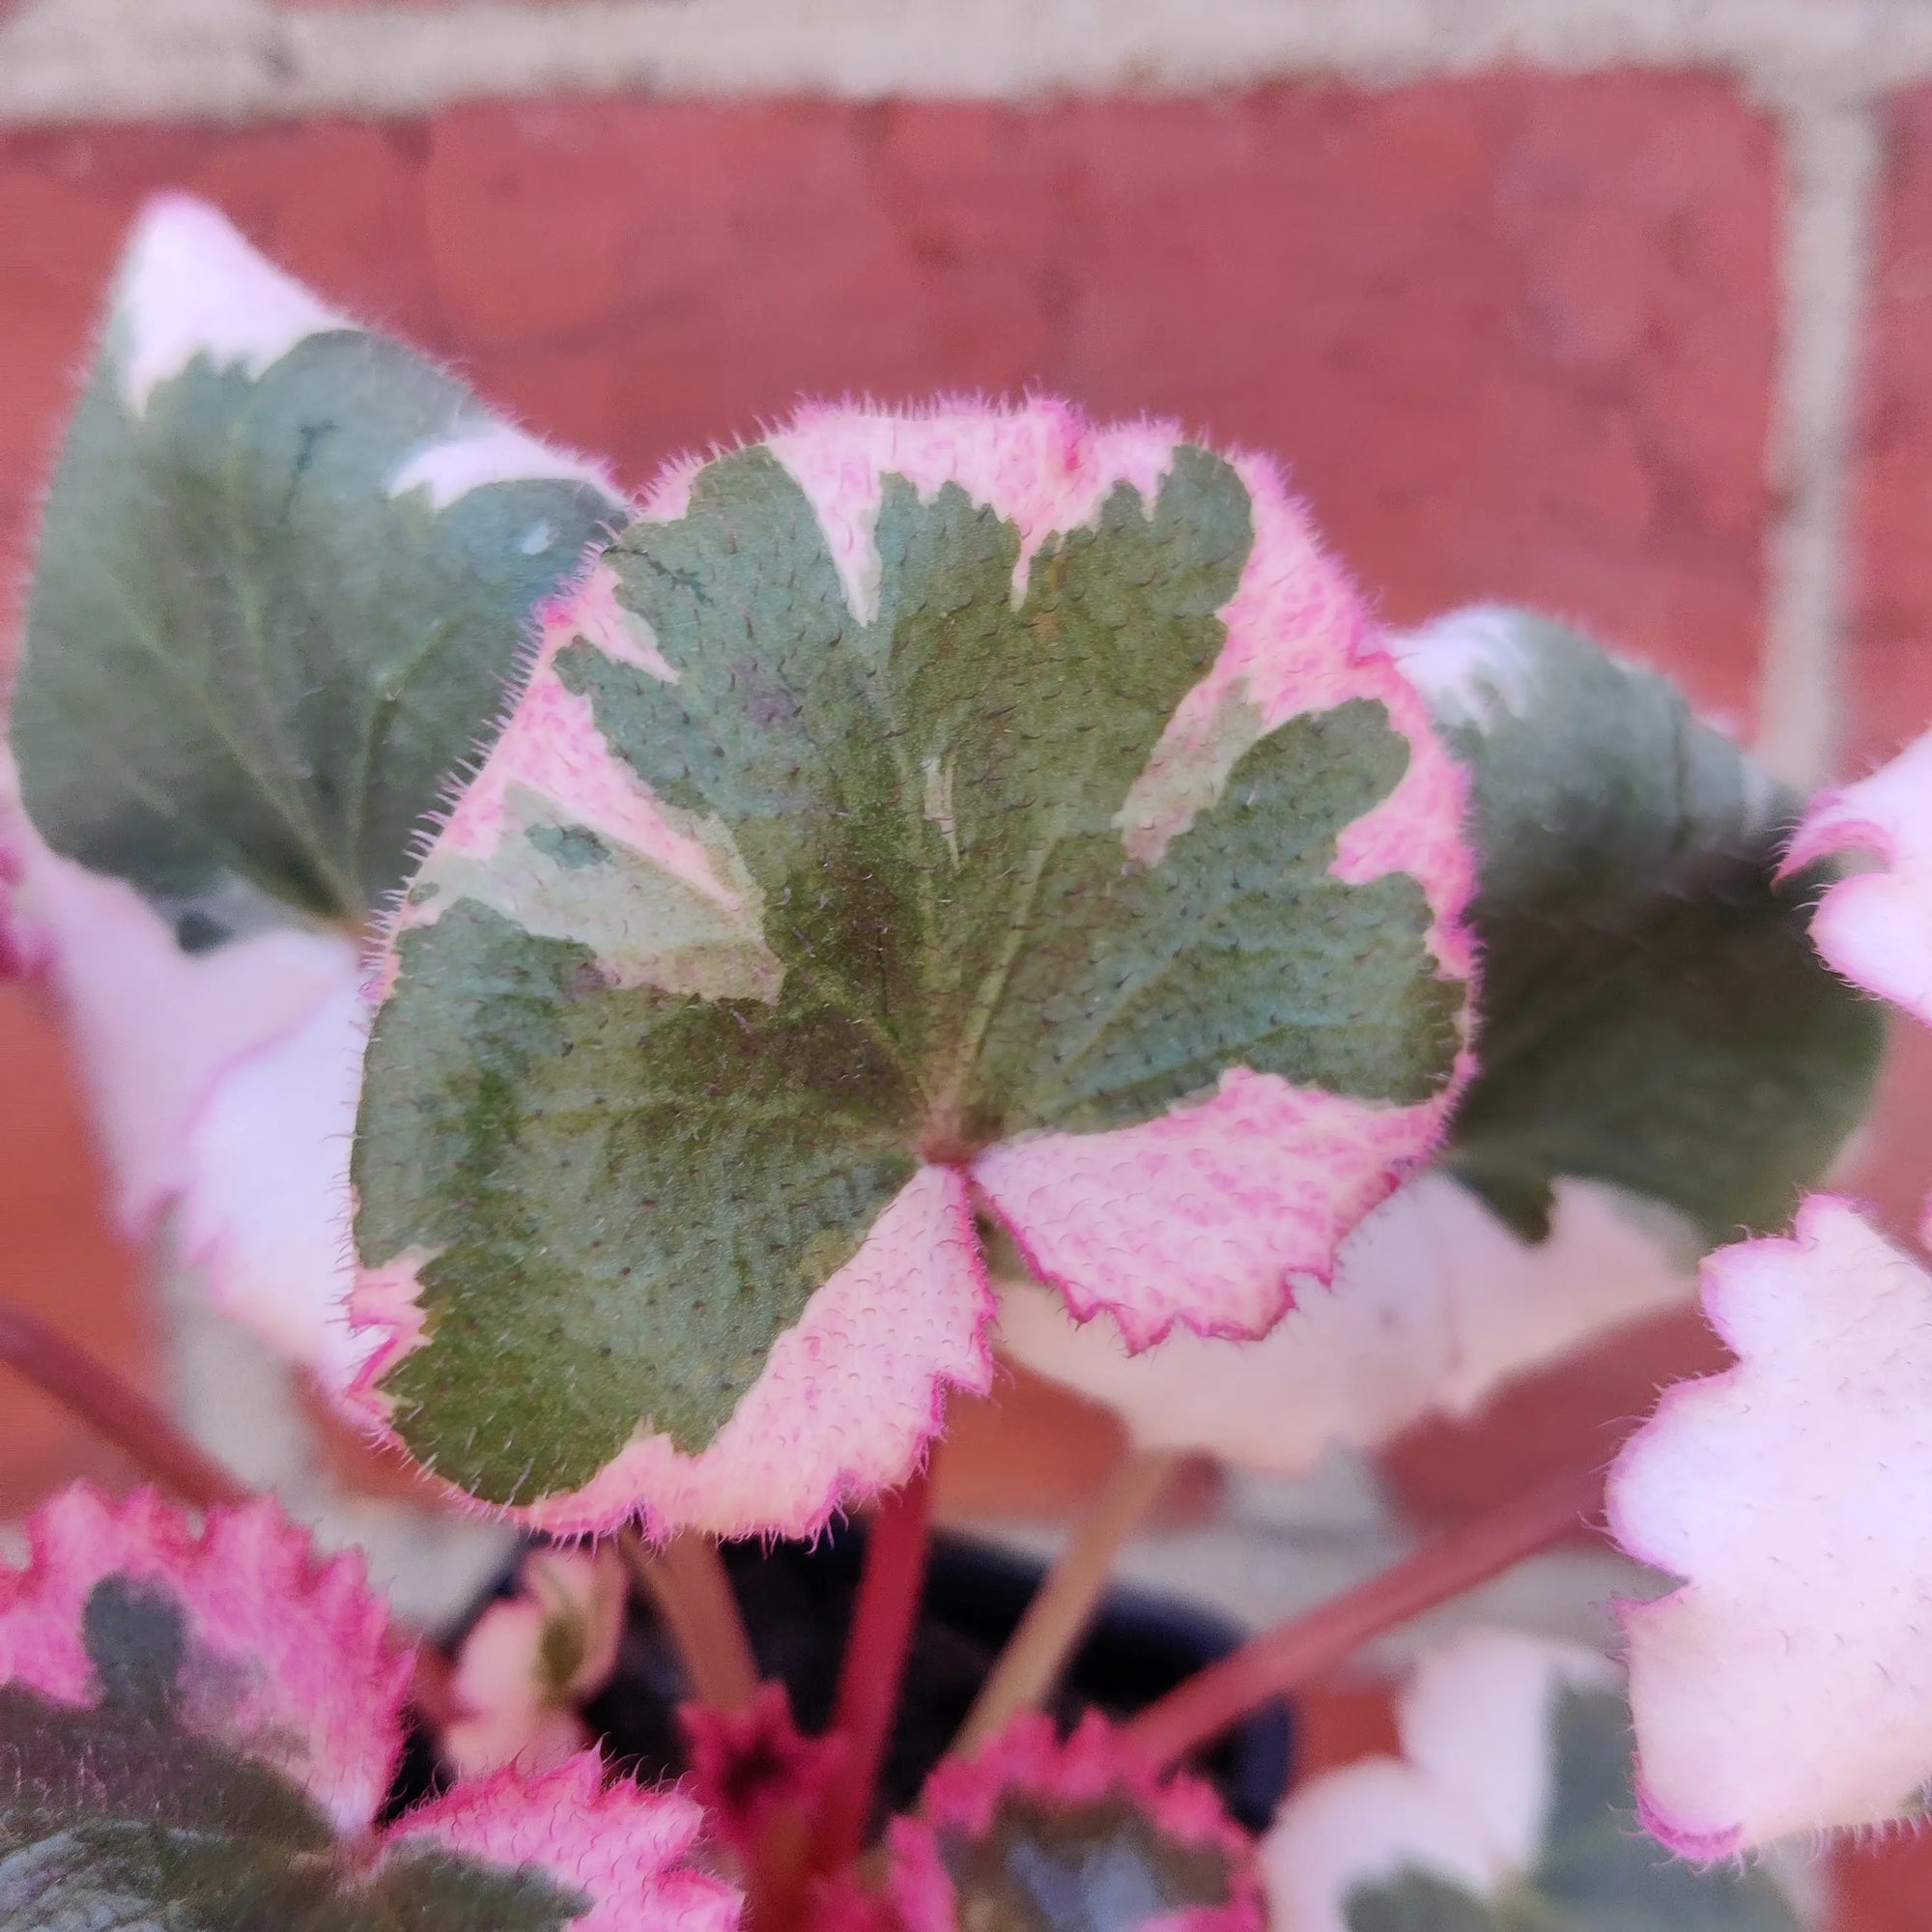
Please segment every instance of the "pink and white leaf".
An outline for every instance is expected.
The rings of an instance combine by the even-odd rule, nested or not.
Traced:
[[[1558,1180],[1549,1234],[1540,1244],[1521,1239],[1453,1178],[1437,1171],[1413,1179],[1364,1219],[1343,1245],[1333,1286],[1297,1280],[1293,1309],[1264,1340],[1240,1344],[1177,1331],[1149,1350],[1133,1354],[1104,1318],[1076,1326],[1054,1293],[1025,1279],[1000,1280],[1000,1345],[1005,1354],[1113,1409],[1144,1447],[1205,1451],[1248,1467],[1296,1474],[1314,1465],[1332,1443],[1373,1447],[1434,1412],[1466,1416],[1512,1380],[1623,1324],[1691,1298],[1695,1280],[1693,1233],[1666,1210],[1594,1182]]]
[[[259,933],[200,953],[182,951],[169,923],[129,885],[90,870],[48,850],[20,807],[11,761],[0,749],[0,848],[5,854],[14,954],[53,987],[72,1030],[113,1184],[116,1218],[131,1238],[150,1239],[165,1212],[195,1185],[200,1170],[191,1141],[195,1123],[229,1070],[258,1050],[308,1025],[326,1002],[354,990],[358,971],[355,948],[349,939],[288,927]],[[296,1117],[255,1122],[265,1146],[322,1155],[324,1123]]]
[[[1932,1025],[1932,734],[1926,734],[1876,773],[1859,782],[1822,795],[1812,806],[1794,838],[1785,862],[1789,872],[1831,855],[1858,853],[1875,857],[1878,867],[1832,884],[1824,893],[1812,924],[1813,941],[1827,961],[1847,978]]]
[[[1552,1721],[1557,1699],[1566,1689],[1596,1691],[1615,1682],[1604,1659],[1577,1647],[1498,1631],[1465,1632],[1427,1656],[1402,1695],[1396,1719],[1404,1756],[1366,1759],[1322,1776],[1292,1794],[1259,1848],[1273,1932],[1350,1932],[1350,1901],[1359,1890],[1423,1875],[1482,1900],[1498,1901],[1527,1878],[1537,1859],[1554,1802],[1557,1771]]]
[[[49,497],[0,775],[0,966],[50,980],[73,1029],[123,1229],[145,1241],[179,1206],[216,1296],[300,1362],[340,1381],[361,1359],[347,1327],[347,1140],[361,1052],[356,924],[399,878],[413,796],[425,815],[494,720],[493,664],[511,668],[532,604],[569,571],[615,500],[604,471],[493,416],[454,379],[364,328],[266,260],[213,206],[172,192],[151,200],[131,227],[100,332],[96,368]],[[360,456],[289,469],[319,383]],[[529,526],[508,547],[441,513],[491,485],[502,509],[528,507]],[[313,742],[317,703],[341,724],[367,713],[360,764],[334,769]],[[469,678],[477,714],[450,724],[448,701],[417,707],[423,678]],[[249,755],[268,717],[278,753]],[[452,601],[446,627],[430,607],[437,592]],[[39,825],[23,810],[15,755]],[[220,475],[213,497],[187,479]],[[371,510],[398,504],[387,528]],[[281,534],[260,541],[265,513]]]
[[[741,1895],[696,1861],[704,1820],[697,1804],[676,1790],[648,1790],[625,1778],[608,1779],[596,1751],[587,1749],[537,1777],[507,1771],[460,1786],[411,1812],[386,1836],[390,1850],[431,1846],[501,1867],[535,1870],[590,1901],[570,1922],[574,1932],[733,1932],[739,1921]]]
[[[988,1335],[995,1315],[964,1181],[952,1169],[925,1166],[889,1205],[852,1258],[815,1293],[797,1324],[779,1335],[762,1371],[715,1439],[696,1455],[680,1451],[667,1435],[644,1427],[583,1489],[552,1496],[516,1512],[532,1526],[557,1536],[601,1533],[636,1515],[660,1542],[682,1527],[719,1535],[816,1536],[838,1511],[901,1482],[941,1432],[948,1390],[985,1395],[992,1387],[993,1360]],[[352,1308],[357,1328],[409,1338],[418,1330],[413,1263],[363,1271]],[[384,1428],[388,1411],[373,1381],[394,1358],[393,1345],[374,1355],[348,1396],[355,1413]]]
[[[345,1833],[367,1830],[387,1790],[402,1745],[401,1709],[412,1659],[391,1637],[385,1608],[365,1587],[360,1558],[349,1554],[318,1561],[304,1533],[289,1523],[271,1499],[211,1513],[200,1529],[149,1491],[116,1503],[80,1485],[45,1504],[28,1522],[30,1557],[24,1570],[0,1570],[0,1682],[17,1682],[61,1704],[91,1705],[98,1691],[83,1636],[83,1616],[95,1588],[110,1577],[152,1586],[180,1606],[191,1651],[182,1720],[198,1735],[270,1765],[302,1786]]]
[[[1107,1902],[1106,1921],[1123,1932],[1263,1932],[1263,1906],[1250,1841],[1227,1815],[1210,1785],[1190,1776],[1154,1776],[1122,1747],[1110,1724],[1092,1712],[1064,1742],[1047,1717],[1028,1712],[970,1759],[946,1759],[928,1779],[918,1813],[895,1819],[889,1829],[890,1894],[908,1932],[967,1932],[1021,1906],[1037,1918],[1090,1893]]]
[[[1673,1387],[1617,1463],[1610,1488],[1611,1525],[1627,1551],[1686,1580],[1658,1602],[1624,1605],[1643,1815],[1663,1841],[1693,1858],[1716,1859],[1799,1832],[1880,1823],[1906,1814],[1932,1775],[1932,1662],[1924,1644],[1932,1595],[1932,1277],[1838,1199],[1815,1196],[1802,1207],[1791,1236],[1723,1248],[1704,1264],[1704,1307],[1740,1360],[1727,1374]]]
[[[1341,1239],[1435,1141],[1470,1066],[1463,1009],[1471,963],[1463,781],[1343,579],[1265,465],[1190,449],[1165,426],[1097,429],[1062,405],[1004,411],[945,404],[928,415],[811,410],[755,448],[671,470],[572,594],[555,601],[511,715],[423,856],[377,970],[382,1010],[363,1095],[355,1326],[378,1338],[351,1397],[459,1488],[554,1531],[595,1530],[639,1513],[657,1530],[809,1533],[832,1511],[902,1479],[937,1430],[946,1388],[985,1386],[984,1294],[965,1187],[990,1207],[1077,1314],[1106,1313],[1137,1348],[1173,1329],[1254,1337],[1280,1319],[1295,1275],[1327,1279]],[[1362,799],[1289,848],[1323,892],[1393,881],[1407,909],[1387,957],[1404,1005],[1369,1099],[1190,1043],[1186,1080],[1148,1100],[1106,1093],[1102,1129],[1048,1127],[1085,1104],[971,1089],[987,1028],[1043,1093],[1052,1056],[1012,1045],[1063,988],[1042,982],[1009,1013],[1010,976],[1082,972],[1079,935],[1036,933],[1037,904],[968,880],[946,918],[1010,919],[984,979],[928,1015],[935,1065],[902,1069],[927,1119],[886,1096],[877,1121],[848,1050],[817,1063],[799,1040],[835,1023],[895,1054],[904,1023],[866,1011],[867,990],[829,1000],[874,914],[821,899],[823,934],[794,929],[811,907],[782,867],[839,880],[844,860],[787,858],[793,839],[852,838],[869,810],[919,865],[970,868],[977,770],[954,768],[952,746],[982,746],[929,688],[918,635],[874,638],[879,696],[852,707],[838,635],[935,595],[972,604],[985,646],[1034,657],[1028,586],[1036,558],[1091,550],[1103,571],[1163,501],[1208,501],[1220,507],[1171,542],[1228,589],[1209,626],[1146,630],[1171,679],[1146,727],[1104,679],[1060,686],[1075,729],[1087,703],[1132,754],[1069,809],[1123,878],[1192,862],[1250,892],[1237,851],[1250,794],[1216,816],[1239,759],[1286,727],[1309,720],[1308,759],[1356,757],[1335,798]],[[437,1180],[408,1199],[388,1177],[444,1173],[408,1151],[417,1120],[464,1121],[457,1098],[500,1011],[505,1064],[559,1092],[522,1103],[523,1131],[478,1151],[511,1195],[541,1208],[546,1190],[507,1176],[562,1162],[538,1137],[587,1103],[623,1112],[622,1091],[578,1089],[610,1026],[638,1044],[683,1040],[662,1000],[730,1011],[734,1057],[829,1068],[822,1133],[773,1113],[771,1178],[741,1151],[734,1171],[769,1189],[778,1244],[850,1255],[767,1340],[764,1367],[746,1386],[750,1327],[712,1384],[739,1389],[729,1409],[670,1430],[645,1375],[625,1416],[614,1377],[531,1360],[512,1376],[599,1389],[597,1473],[519,1452],[498,1413],[485,1441],[422,1300],[493,1294],[477,1231],[451,1219]],[[742,1110],[714,1131],[688,1109],[677,1118],[678,1173],[633,1128],[655,1181],[538,1241],[554,1276],[588,1230],[620,1245],[642,1285],[688,1224],[716,1212],[706,1151],[750,1132]],[[435,1067],[408,1045],[434,1007],[427,985],[542,987],[562,1052],[524,1059],[507,1007],[479,1007],[465,1061]],[[830,1208],[796,1151],[853,1136],[855,1163],[877,1163],[880,1136],[927,1165],[884,1202],[869,1179]],[[851,812],[836,802],[898,675],[902,717],[885,741],[902,767],[895,796]],[[1051,787],[1080,782],[1046,758],[1006,774],[1043,877],[1062,842]],[[981,551],[879,549],[887,500],[898,518],[991,516]],[[731,1252],[712,1245],[650,1301],[751,1309]],[[751,655],[721,668],[709,615],[751,595]],[[673,1044],[633,1077],[659,1107],[696,1065]],[[956,951],[932,909],[905,943],[931,949],[934,987]],[[1133,887],[1133,919],[1194,919],[1193,901]],[[765,803],[771,781],[799,804],[775,848]],[[1319,731],[1339,718],[1377,749],[1329,753]],[[742,1185],[730,1200],[745,1253],[760,1244]],[[937,557],[965,576],[938,590],[911,580]],[[510,1347],[522,1316],[507,1306],[480,1319]],[[573,991],[549,991],[566,948],[581,949]],[[729,1088],[707,1074],[692,1099],[711,1109]],[[967,1127],[1005,1111],[1017,1130]],[[997,583],[969,578],[997,554]]]

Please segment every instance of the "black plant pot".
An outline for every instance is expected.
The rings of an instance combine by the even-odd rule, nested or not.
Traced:
[[[967,1714],[980,1687],[1040,1579],[1039,1565],[976,1542],[941,1535],[934,1544],[920,1619],[909,1651],[903,1695],[882,1777],[881,1805],[888,1812],[908,1809]],[[762,1675],[785,1683],[800,1728],[810,1735],[827,1724],[864,1556],[865,1528],[849,1522],[808,1544],[727,1544],[724,1554]],[[1074,1658],[1053,1713],[1067,1724],[1092,1707],[1116,1719],[1129,1717],[1235,1646],[1242,1634],[1209,1612],[1123,1589],[1110,1595]],[[680,1774],[684,1758],[672,1713],[689,1694],[675,1647],[647,1604],[632,1604],[612,1681],[583,1713],[612,1761],[651,1781]],[[1288,1709],[1277,1703],[1255,1713],[1199,1763],[1237,1821],[1256,1831],[1268,1823],[1288,1779],[1292,1739]],[[418,1797],[434,1779],[428,1751],[417,1744],[405,1766],[397,1801]]]

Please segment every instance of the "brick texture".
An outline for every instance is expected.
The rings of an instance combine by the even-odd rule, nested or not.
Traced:
[[[1151,411],[1286,458],[1331,539],[1400,622],[1479,595],[1519,596],[1570,613],[1678,668],[1704,702],[1746,712],[1761,611],[1762,457],[1774,333],[1775,168],[1768,128],[1716,80],[1652,76],[1480,79],[1369,96],[1307,88],[1211,101],[1002,106],[601,101],[471,106],[394,128],[327,124],[245,132],[123,129],[0,136],[0,512],[14,555],[116,236],[145,190],[174,183],[217,199],[262,242],[325,290],[452,355],[541,429],[615,456],[634,482],[672,452],[747,433],[802,395],[1058,388],[1109,415]]]
[[[1932,722],[1932,87],[1908,94],[1890,104],[1864,372],[1858,469],[1855,473],[1852,572],[1853,655],[1848,692],[1850,769],[1861,770],[1888,755]]]
[[[43,999],[31,989],[0,985],[0,1305],[30,1308],[68,1336],[144,1383],[154,1355],[134,1289],[135,1261],[103,1224],[99,1209],[100,1187],[65,1046]],[[132,1475],[117,1455],[37,1391],[19,1386],[0,1369],[0,1520],[16,1514],[61,1482],[79,1474],[121,1486]]]

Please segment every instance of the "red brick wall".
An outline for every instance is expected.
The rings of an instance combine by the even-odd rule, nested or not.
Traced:
[[[1781,173],[1778,128],[1730,82],[1703,73],[1620,72],[1559,78],[1520,71],[1368,91],[1290,83],[1215,98],[1038,105],[609,99],[471,104],[383,125],[322,118],[243,129],[144,125],[0,131],[0,552],[10,582],[26,570],[36,481],[52,450],[103,278],[130,212],[152,187],[183,185],[221,203],[256,241],[329,296],[437,349],[541,431],[613,457],[631,483],[676,450],[744,434],[804,394],[1054,388],[1107,415],[1150,411],[1283,458],[1331,540],[1398,622],[1487,595],[1543,604],[1673,669],[1707,706],[1754,724],[1775,501],[1763,479],[1779,373]],[[1898,136],[1883,185],[1854,511],[1854,612],[1846,684],[1853,755],[1870,757],[1932,714],[1932,93],[1892,107]],[[94,1182],[52,1020],[16,988],[0,1002],[0,1294],[41,1304],[107,1350],[138,1363],[131,1268],[99,1227]],[[1509,1399],[1485,1428],[1431,1431],[1392,1460],[1396,1479],[1425,1513],[1464,1511],[1540,1459],[1643,1407],[1660,1378],[1709,1358],[1696,1322],[1680,1320]],[[0,1508],[91,1452],[9,1389],[0,1461]],[[1861,1864],[1849,1932],[1916,1929],[1917,1869],[1896,1860]],[[1895,1207],[1910,1200],[1924,1167],[1899,1156],[1879,1177]],[[1894,1104],[1902,1120],[1932,1086],[1915,1067]]]
[[[1516,75],[1371,94],[1299,87],[1208,101],[1070,103],[1045,111],[985,105],[583,101],[469,106],[382,128],[333,121],[246,133],[132,128],[0,135],[0,511],[14,555],[103,274],[129,212],[157,184],[185,185],[221,203],[257,241],[328,294],[460,360],[484,389],[552,435],[614,457],[639,482],[669,453],[746,434],[803,395],[1053,388],[1108,416],[1152,412],[1283,458],[1332,541],[1399,622],[1478,596],[1512,596],[1567,612],[1675,666],[1704,702],[1747,717],[1763,604],[1764,451],[1776,338],[1776,158],[1770,126],[1717,80],[1606,75],[1555,82]]]

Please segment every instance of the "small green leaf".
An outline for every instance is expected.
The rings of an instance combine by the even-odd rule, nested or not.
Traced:
[[[1484,958],[1480,1068],[1453,1122],[1446,1161],[1512,1226],[1535,1238],[1547,1230],[1550,1181],[1559,1174],[1610,1181],[1681,1209],[1712,1242],[1784,1223],[1802,1188],[1816,1181],[1865,1111],[1883,1041],[1883,1018],[1819,960],[1806,930],[1823,873],[1775,879],[1797,806],[1722,733],[1699,722],[1667,680],[1619,663],[1572,631],[1523,612],[1462,612],[1410,639],[1404,668],[1422,688],[1445,738],[1472,772],[1480,885],[1473,919]]]
[[[1561,1691],[1553,1705],[1552,1790],[1542,1843],[1530,1870],[1520,1875],[1493,1900],[1478,1897],[1434,1872],[1414,1867],[1388,1881],[1358,1885],[1348,1895],[1345,1911],[1349,1932],[1801,1932],[1802,1922],[1785,1892],[1766,1871],[1732,1866],[1701,1869],[1665,1856],[1637,1827],[1630,1781],[1627,1706],[1617,1694]]]
[[[154,312],[207,280],[210,332],[304,298],[207,212],[175,204],[153,213],[132,246],[99,360],[71,431],[46,508],[11,728],[26,807],[51,847],[95,869],[128,878],[170,919],[190,951],[283,918],[356,925],[401,883],[419,826],[451,773],[488,738],[533,606],[568,574],[615,505],[584,470],[494,421],[461,383],[401,346],[326,316],[255,356],[196,333],[200,318]],[[172,277],[149,270],[161,253],[190,250]],[[164,335],[175,351],[155,365],[153,342]]]

